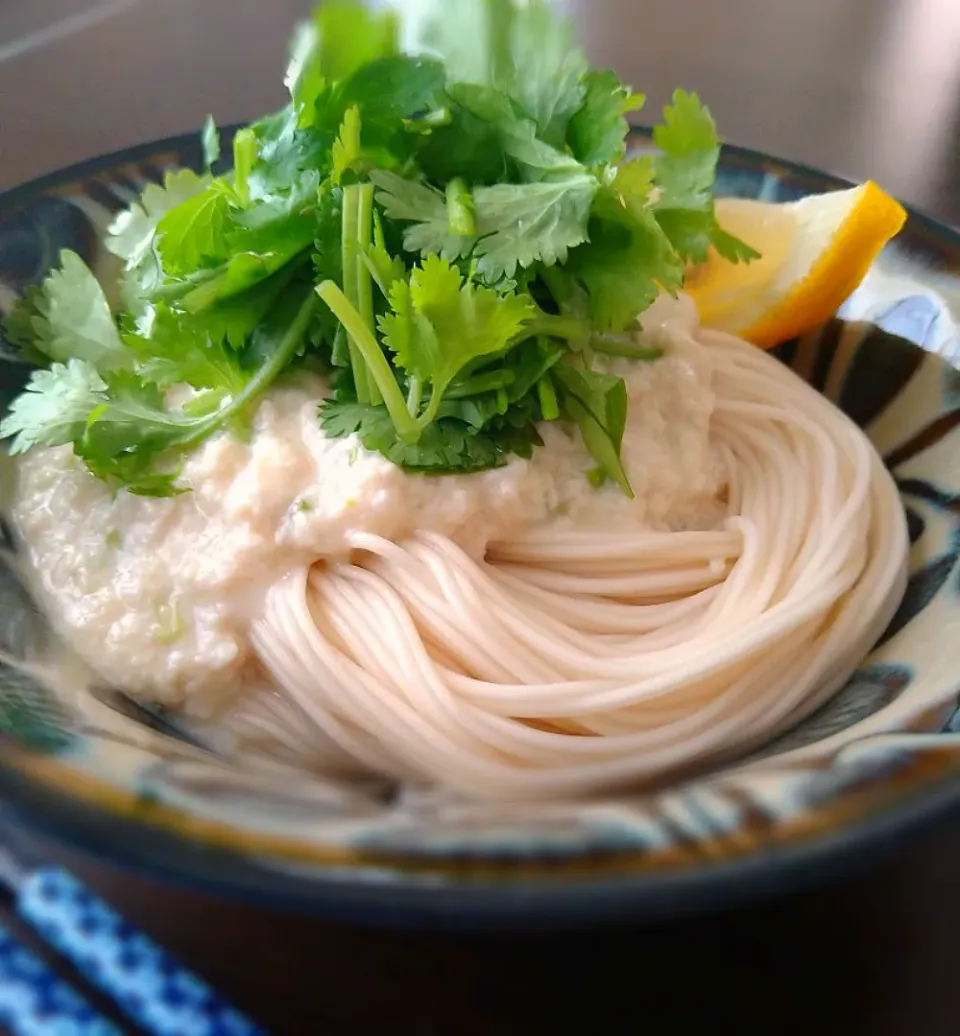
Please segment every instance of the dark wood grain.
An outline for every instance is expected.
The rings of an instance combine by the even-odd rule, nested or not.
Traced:
[[[268,912],[159,886],[39,842],[32,846],[41,856],[63,861],[277,1034],[512,1034],[548,1032],[683,1034],[737,1033],[897,1036],[957,1036],[960,1025],[954,994],[960,910],[960,822],[956,819],[907,844],[867,874],[727,916],[599,936],[467,937],[371,932]],[[709,100],[728,139],[859,178],[872,177],[904,199],[960,224],[960,3],[950,0],[585,0],[572,6],[592,58],[611,65],[659,104],[676,84],[698,89]],[[247,118],[281,102],[279,75],[290,21],[310,4],[303,0],[139,0],[57,41],[16,53],[15,41],[85,5],[41,0],[30,6],[0,0],[0,187],[97,153],[197,126],[209,110],[221,121]]]

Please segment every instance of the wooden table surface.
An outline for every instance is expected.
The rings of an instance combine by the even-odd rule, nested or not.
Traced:
[[[37,841],[33,851],[65,862],[277,1034],[504,1034],[540,1032],[714,1034],[728,1027],[737,1033],[898,1036],[957,1036],[960,1012],[952,997],[960,940],[960,816],[891,850],[891,856],[859,876],[724,916],[603,935],[478,937],[366,931],[240,906],[157,885]],[[585,0],[570,4],[593,60],[613,66],[658,105],[676,85],[698,89],[710,104],[727,139],[857,178],[873,178],[895,194],[943,219],[960,225],[960,1],[946,0]],[[94,154],[196,127],[208,111],[224,122],[249,118],[282,102],[281,70],[290,22],[310,5],[304,0],[32,0],[0,0],[0,187]]]

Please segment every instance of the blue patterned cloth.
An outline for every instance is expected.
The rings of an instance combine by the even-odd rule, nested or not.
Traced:
[[[263,1031],[223,1000],[213,990],[63,870],[47,869],[35,872],[21,888],[18,905],[19,912],[47,942],[77,966],[93,985],[107,993],[129,1017],[155,1036],[261,1036]],[[53,1030],[44,1030],[50,1036],[54,1036]]]
[[[0,1027],[13,1036],[122,1036],[120,1030],[97,1014],[82,998],[38,957],[19,943],[9,931],[0,927]]]

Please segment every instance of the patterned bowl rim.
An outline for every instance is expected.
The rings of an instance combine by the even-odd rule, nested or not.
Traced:
[[[960,814],[960,758],[955,750],[929,762],[910,793],[894,805],[861,812],[853,822],[799,840],[719,861],[703,856],[693,866],[658,872],[637,869],[610,877],[552,872],[541,866],[526,875],[515,867],[506,880],[444,870],[419,872],[389,868],[381,856],[304,875],[259,863],[255,856],[244,856],[163,829],[141,818],[113,815],[61,788],[44,788],[0,763],[3,802],[0,806],[0,834],[8,821],[73,851],[80,851],[144,876],[201,892],[271,908],[379,926],[482,930],[506,927],[545,929],[599,925],[614,926],[693,916],[746,905],[861,871],[879,863],[907,838],[921,836],[949,816]]]
[[[425,923],[434,926],[565,925],[674,916],[734,905],[868,863],[897,839],[921,831],[960,807],[960,746],[951,741],[930,746],[897,780],[896,795],[890,783],[840,793],[845,808],[836,811],[836,799],[813,807],[776,828],[769,843],[734,848],[728,857],[686,856],[678,866],[650,869],[645,849],[630,849],[604,858],[464,859],[452,854],[431,859],[363,850],[326,849],[252,835],[189,815],[171,806],[148,806],[137,795],[48,759],[40,760],[17,747],[0,753],[0,832],[7,823],[34,830],[64,844],[176,883],[274,906],[385,924]],[[197,136],[191,132],[146,142],[82,161],[0,192],[0,216],[33,196],[121,166],[196,149]],[[721,162],[727,167],[809,180],[823,189],[854,186],[847,178],[753,149],[724,144]],[[937,251],[960,251],[960,231],[908,206],[909,225]],[[635,139],[650,138],[648,126],[631,127]],[[223,128],[226,140],[237,127]],[[276,865],[286,858],[287,871]]]

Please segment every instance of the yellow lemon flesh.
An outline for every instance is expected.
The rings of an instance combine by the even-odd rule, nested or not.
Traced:
[[[713,252],[706,262],[688,271],[684,289],[693,297],[705,326],[728,331],[766,348],[809,331],[832,316],[863,279],[884,245],[900,230],[907,216],[901,205],[869,181],[856,188],[808,197],[794,203],[776,204],[740,199],[719,199],[715,205],[719,225],[760,252],[762,257],[748,264],[732,264]]]

